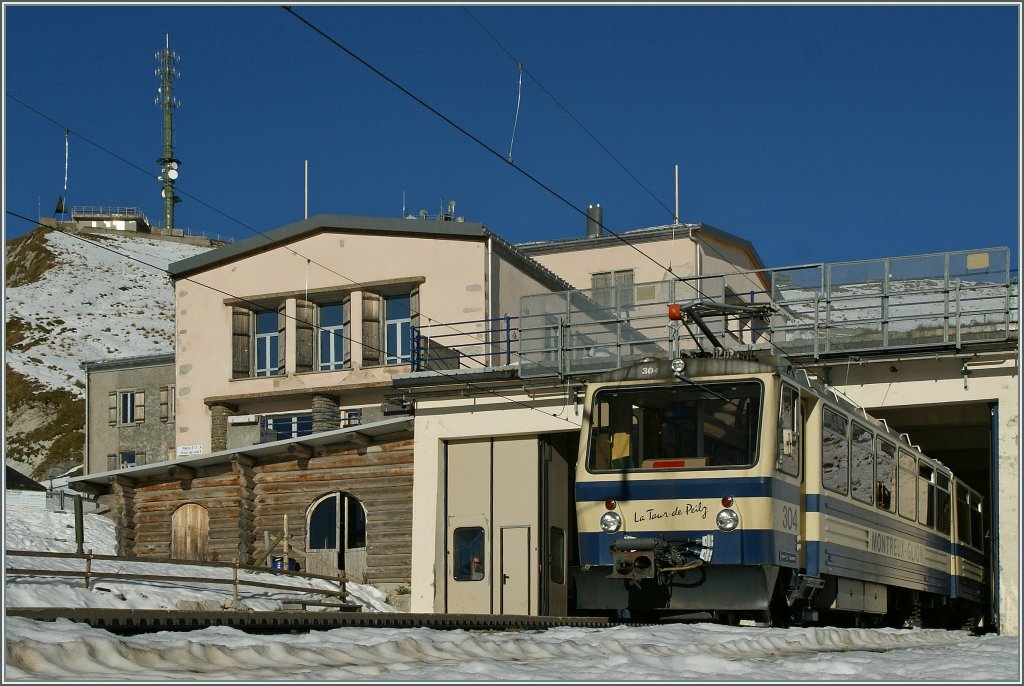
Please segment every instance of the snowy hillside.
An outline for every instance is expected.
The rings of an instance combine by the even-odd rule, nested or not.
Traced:
[[[67,234],[54,231],[45,234],[45,247],[54,260],[37,281],[6,289],[5,293],[7,326],[23,333],[18,343],[8,347],[6,362],[14,370],[38,381],[48,388],[68,390],[80,397],[84,396],[84,373],[80,366],[81,361],[165,353],[173,351],[173,291],[165,270],[168,264],[208,250],[200,247],[169,241],[111,235]]]
[[[168,264],[211,249],[180,242],[141,237],[136,234],[70,234],[39,228],[6,244],[5,305],[5,460],[17,470],[38,479],[63,472],[82,461],[85,377],[81,362],[173,352],[174,313],[173,290],[165,271]]]

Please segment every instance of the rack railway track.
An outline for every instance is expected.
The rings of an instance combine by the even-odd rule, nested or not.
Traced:
[[[339,611],[205,611],[136,609],[5,607],[5,617],[20,617],[42,621],[71,620],[122,635],[167,631],[192,631],[214,626],[227,626],[251,633],[295,633],[346,627],[375,628],[408,628],[423,627],[448,630],[530,630],[565,626],[600,628],[612,626],[613,622],[604,617],[535,616],[513,615],[403,613],[364,613],[343,608]]]

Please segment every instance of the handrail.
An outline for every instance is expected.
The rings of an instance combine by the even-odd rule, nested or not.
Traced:
[[[231,585],[233,597],[237,598],[239,585],[290,591],[300,594],[308,593],[343,599],[349,598],[346,588],[347,577],[343,571],[334,576],[309,573],[302,573],[228,562],[209,562],[173,559],[155,560],[149,558],[40,551],[7,550],[5,555],[15,557],[44,557],[85,560],[85,570],[54,570],[7,567],[4,571],[10,575],[63,577],[83,577],[87,589],[90,579],[116,579],[146,581],[156,581]],[[134,574],[92,571],[91,564],[93,560],[143,563],[163,565],[230,568],[233,572],[231,578],[175,576],[144,574]],[[294,586],[237,578],[238,570],[255,573],[267,573],[282,576],[338,582],[338,590]]]

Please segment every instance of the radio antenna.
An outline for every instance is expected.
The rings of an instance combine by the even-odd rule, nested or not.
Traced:
[[[157,178],[163,182],[162,196],[164,207],[164,225],[167,230],[174,228],[174,204],[182,200],[174,194],[175,181],[178,177],[180,161],[174,157],[173,144],[172,111],[181,105],[172,92],[172,80],[181,76],[176,66],[181,57],[169,49],[169,34],[165,34],[165,48],[156,52],[154,56],[158,63],[155,73],[161,80],[155,104],[163,109],[163,155],[157,161],[161,168],[161,175]]]

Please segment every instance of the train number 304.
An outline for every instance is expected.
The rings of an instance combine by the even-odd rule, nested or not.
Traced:
[[[789,505],[782,505],[782,525],[784,530],[790,531],[797,531],[799,528],[799,513],[797,508]]]

